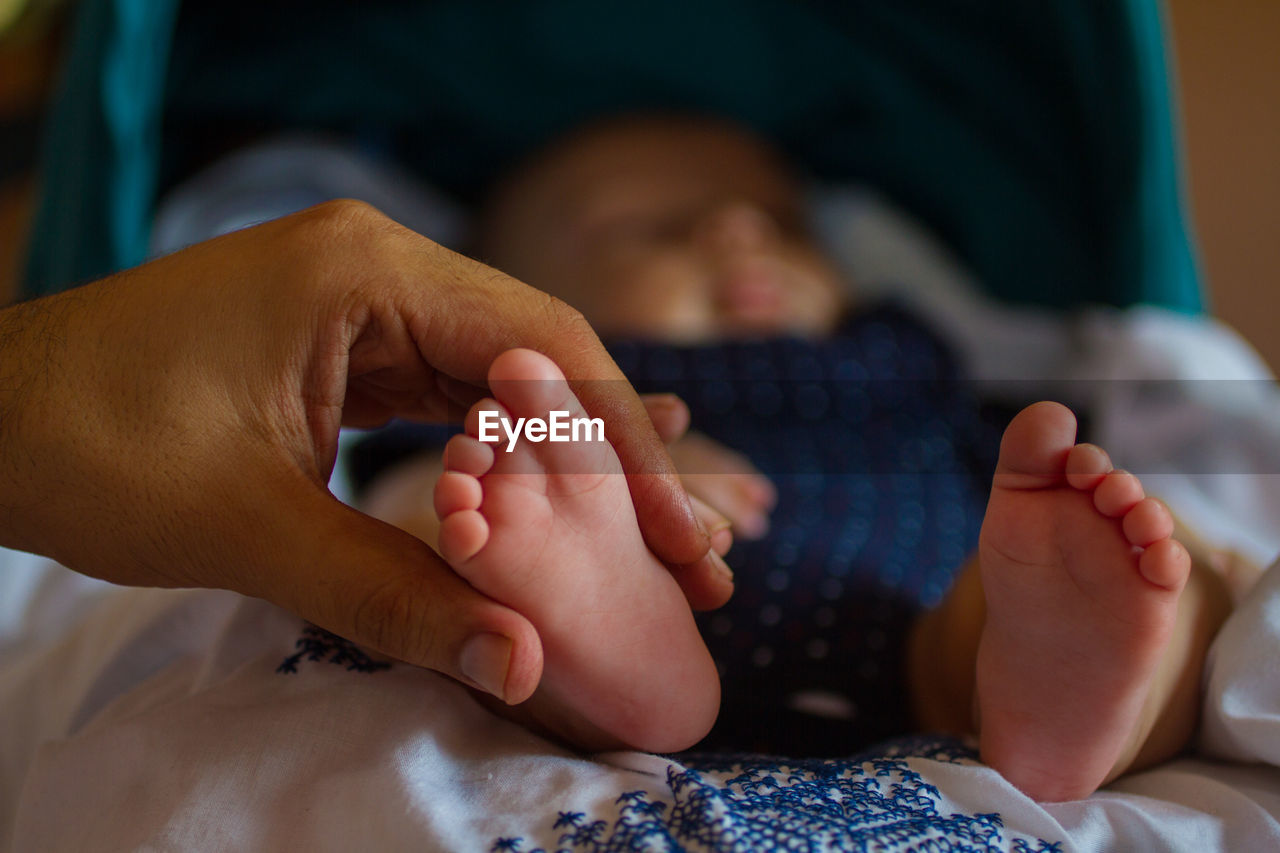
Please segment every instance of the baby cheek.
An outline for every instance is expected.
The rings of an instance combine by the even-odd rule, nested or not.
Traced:
[[[799,263],[796,268],[796,286],[791,289],[791,315],[797,324],[803,327],[801,331],[813,333],[825,333],[831,331],[839,321],[843,306],[853,303],[850,292],[834,271],[822,264],[810,261]]]

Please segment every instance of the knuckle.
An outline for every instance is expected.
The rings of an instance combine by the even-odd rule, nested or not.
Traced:
[[[550,294],[545,294],[544,310],[549,319],[556,328],[567,333],[594,335],[582,312]]]
[[[367,230],[390,220],[373,206],[360,200],[343,198],[326,201],[304,211],[303,216],[310,227],[338,238]]]
[[[301,249],[314,258],[321,259],[331,250],[349,252],[355,248],[368,246],[382,235],[390,233],[395,224],[375,208],[365,202],[351,199],[337,199],[327,201],[301,212],[295,217],[293,236]]]
[[[366,202],[349,199],[327,201],[280,221],[283,229],[282,239],[276,243],[280,261],[287,267],[284,279],[312,289],[331,285],[341,291],[372,277],[388,257],[399,226]]]
[[[431,606],[431,593],[418,580],[403,577],[382,584],[366,593],[355,605],[351,623],[357,640],[379,651],[414,664],[434,669],[440,666],[439,644],[440,640],[436,617]]]

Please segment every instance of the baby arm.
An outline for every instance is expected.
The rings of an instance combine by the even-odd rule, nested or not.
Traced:
[[[745,456],[700,433],[690,432],[668,447],[681,481],[690,495],[722,514],[730,521],[734,535],[747,539],[758,539],[764,537],[769,525],[768,516],[777,500],[776,490],[768,478],[759,472]]]

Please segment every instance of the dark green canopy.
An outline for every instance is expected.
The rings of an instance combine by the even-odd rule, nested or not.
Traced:
[[[616,0],[444,0],[437,2],[322,0],[255,1],[84,0],[79,9],[64,88],[52,116],[45,152],[44,188],[27,271],[27,294],[49,293],[143,261],[157,189],[196,163],[207,140],[284,127],[329,130],[379,140],[426,178],[465,201],[499,170],[562,130],[598,113],[648,108],[706,111],[732,116],[767,135],[818,178],[872,184],[935,229],[998,298],[1047,305],[1155,303],[1194,313],[1203,304],[1184,214],[1161,11],[1156,0],[898,0]]]

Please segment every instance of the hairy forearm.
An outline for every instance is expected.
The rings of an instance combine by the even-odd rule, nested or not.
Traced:
[[[127,322],[119,310],[131,290],[129,272],[55,295],[11,306],[0,313],[0,545],[45,555],[79,571],[119,582],[170,585],[183,580],[165,576],[167,562],[147,553],[167,531],[158,521],[176,502],[163,496],[147,476],[164,470],[157,457],[163,456],[165,418],[154,402],[159,396],[174,400],[177,381],[166,364],[147,351],[145,325]],[[142,371],[139,364],[149,364],[154,370]]]

